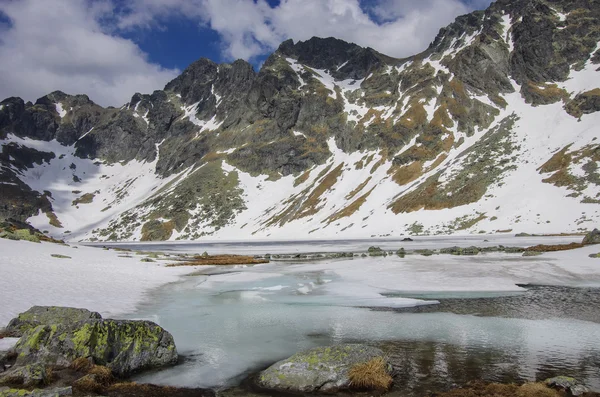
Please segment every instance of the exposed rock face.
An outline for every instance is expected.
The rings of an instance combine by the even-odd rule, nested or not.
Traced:
[[[11,376],[15,372],[32,365],[55,366],[69,366],[75,359],[83,357],[92,359],[95,364],[108,367],[116,376],[126,376],[140,370],[174,364],[179,357],[171,334],[156,324],[148,321],[132,321],[103,319],[96,313],[81,309],[61,308],[56,307],[48,308],[35,307],[10,323],[17,332],[24,332],[14,349],[17,359],[14,368],[4,376]],[[57,315],[56,319],[51,318],[53,313]]]
[[[462,16],[441,31],[426,51],[405,59],[396,59],[336,38],[314,38],[301,42],[285,41],[256,72],[249,63],[239,60],[227,65],[200,58],[161,90],[148,94],[135,93],[121,108],[101,108],[84,95],[68,95],[58,90],[30,104],[13,97],[0,101],[0,217],[25,221],[37,215],[46,215],[51,233],[61,234],[76,227],[84,231],[77,238],[104,240],[197,238],[242,230],[248,235],[267,237],[280,228],[296,231],[300,226],[313,236],[378,231],[382,226],[372,219],[391,219],[385,228],[394,235],[405,234],[418,226],[412,213],[462,207],[454,218],[437,219],[419,228],[421,234],[510,230],[506,222],[519,220],[521,205],[499,213],[498,202],[512,175],[539,169],[538,183],[553,184],[556,201],[564,199],[560,189],[570,187],[569,201],[577,205],[598,204],[600,148],[584,121],[597,118],[600,110],[598,77],[600,7],[591,0],[497,0],[488,9]],[[80,208],[62,205],[77,200],[82,180],[103,186],[102,206],[82,206],[81,211],[93,211],[97,218],[86,225],[61,224],[61,215]],[[548,143],[537,127],[544,119],[537,110],[547,107],[561,130],[548,131]],[[581,223],[574,217],[553,231],[576,231]],[[57,177],[62,187],[54,191],[38,181]],[[44,217],[39,216],[35,226],[45,230]],[[533,218],[526,224],[535,228],[542,219]]]
[[[582,242],[584,245],[599,244],[600,244],[600,230],[596,229],[593,230],[593,231],[587,234],[584,238]]]
[[[6,333],[14,337],[21,337],[24,333],[41,325],[66,324],[70,324],[90,320],[96,320],[102,318],[100,314],[96,312],[92,312],[86,309],[82,309],[66,307],[50,306],[35,306],[22,313],[15,318],[11,320],[5,330]]]
[[[276,363],[258,375],[257,381],[259,386],[268,389],[307,393],[318,392],[332,392],[350,388],[350,381],[348,373],[353,366],[367,362],[375,358],[385,357],[381,350],[368,346],[353,344],[328,347],[321,347],[298,353],[291,357]]]

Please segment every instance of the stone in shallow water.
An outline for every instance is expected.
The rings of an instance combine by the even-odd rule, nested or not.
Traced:
[[[380,349],[358,344],[347,344],[337,346],[316,348],[295,354],[289,358],[276,363],[258,375],[257,383],[261,387],[267,389],[284,390],[294,392],[332,392],[350,388],[349,370],[357,364],[362,364],[376,358],[384,358],[384,354]]]
[[[600,230],[596,229],[592,230],[594,231],[588,233],[584,238],[582,242],[584,245],[599,244],[600,244]]]
[[[563,390],[569,393],[573,396],[579,396],[589,391],[589,389],[580,382],[575,379],[571,377],[563,376],[559,376],[547,379],[546,378],[545,384],[549,387],[560,390]]]

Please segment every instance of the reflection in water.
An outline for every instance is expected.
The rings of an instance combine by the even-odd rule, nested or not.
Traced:
[[[402,391],[401,395],[423,396],[428,391],[443,391],[473,380],[481,380],[505,383],[515,383],[534,380],[541,381],[553,376],[564,375],[586,380],[597,387],[599,376],[600,354],[598,350],[565,360],[560,357],[539,357],[548,361],[529,360],[524,356],[532,352],[521,349],[499,349],[491,347],[471,347],[434,342],[386,342],[378,345],[386,351],[398,372],[393,390]]]
[[[428,390],[441,390],[476,379],[495,381],[539,380],[556,375],[571,375],[584,381],[594,388],[600,389],[600,345],[599,290],[558,287],[534,287],[524,293],[485,298],[448,298],[441,295],[426,297],[440,300],[438,305],[399,309],[372,309],[340,306],[339,298],[310,290],[316,285],[331,282],[332,275],[318,272],[308,272],[277,276],[269,279],[235,278],[235,283],[211,283],[210,276],[188,277],[185,281],[157,291],[151,303],[141,309],[135,316],[154,320],[173,333],[179,350],[190,359],[180,366],[144,376],[139,380],[180,386],[227,387],[238,384],[246,376],[298,351],[320,345],[359,341],[382,347],[389,355],[398,372],[394,389],[398,395],[421,395]],[[308,293],[286,287],[301,284],[306,286]]]

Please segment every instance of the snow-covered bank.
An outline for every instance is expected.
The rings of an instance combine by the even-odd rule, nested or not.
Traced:
[[[104,316],[113,316],[133,311],[144,298],[146,292],[163,284],[176,281],[182,275],[190,272],[192,268],[167,268],[155,263],[140,262],[141,257],[126,258],[118,257],[120,253],[112,250],[108,251],[99,248],[67,246],[49,243],[36,243],[0,239],[0,327],[6,325],[11,318],[35,305],[56,305],[80,307],[99,312]],[[69,256],[69,259],[51,257],[52,254]]]

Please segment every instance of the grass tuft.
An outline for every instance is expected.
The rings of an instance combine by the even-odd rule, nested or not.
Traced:
[[[380,356],[365,363],[354,365],[349,372],[349,376],[351,387],[355,389],[380,390],[388,390],[394,380],[388,372],[388,366],[386,360]]]

